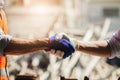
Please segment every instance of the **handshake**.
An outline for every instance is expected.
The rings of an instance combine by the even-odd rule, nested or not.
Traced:
[[[70,56],[70,54],[71,56],[73,52],[74,54],[77,44],[77,40],[74,39],[69,37],[69,36],[64,33],[60,33],[58,34],[53,35],[55,36],[50,37],[50,48],[51,54],[55,55],[59,58],[63,58],[64,59]]]

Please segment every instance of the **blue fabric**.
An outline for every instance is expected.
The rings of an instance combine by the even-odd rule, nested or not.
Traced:
[[[50,38],[50,44],[51,42],[50,47],[50,49],[54,49],[57,50],[55,51],[60,50],[64,52],[64,54],[63,58],[65,58],[69,57],[73,52],[74,54],[75,48],[69,41],[69,40],[63,38],[57,41],[56,38],[57,34],[55,35]]]

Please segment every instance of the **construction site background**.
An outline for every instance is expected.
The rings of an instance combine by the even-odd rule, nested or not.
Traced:
[[[64,32],[70,35],[70,36],[83,41],[88,41],[105,40],[109,39],[116,30],[120,28],[120,0],[5,0],[5,4],[4,8],[6,12],[8,21],[9,34],[15,37],[29,39],[48,37],[56,33],[63,32]],[[34,75],[38,76],[40,80],[58,80],[60,79],[60,75],[64,76],[67,78],[75,78],[79,80],[83,80],[84,76],[88,76],[91,80],[117,80],[120,76],[120,61],[118,58],[110,59],[98,57],[79,52],[75,52],[72,56],[66,59],[62,60],[58,59],[54,55],[50,55],[49,52],[42,51],[35,52],[35,54],[18,56],[8,56],[9,60],[9,68],[11,79],[9,80],[14,80],[15,76],[18,74],[22,75],[27,74]],[[81,54],[76,54],[79,53]]]

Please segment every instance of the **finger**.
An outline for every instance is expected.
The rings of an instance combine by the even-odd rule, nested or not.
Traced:
[[[66,33],[59,33],[58,35],[57,33],[56,40],[58,40],[62,39],[65,34]]]
[[[62,51],[60,55],[61,57],[62,59],[65,53]]]
[[[51,49],[50,53],[54,55],[55,54],[55,50],[53,49]]]
[[[56,40],[58,40],[62,39],[63,36],[60,34],[59,34],[56,36]]]
[[[57,50],[55,54],[58,58],[62,58],[64,54],[64,52],[59,50]]]

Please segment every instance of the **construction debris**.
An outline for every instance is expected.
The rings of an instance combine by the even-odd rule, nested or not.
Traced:
[[[9,68],[11,75],[21,74],[29,74],[39,76],[39,80],[59,80],[59,76],[61,80],[97,80],[106,80],[104,79],[113,80],[117,80],[120,76],[119,74],[120,70],[116,67],[114,67],[110,65],[105,62],[105,58],[98,57],[85,54],[86,53],[76,52],[70,57],[64,60],[60,60],[55,57],[55,56],[50,54],[48,57],[48,55],[49,53],[44,51],[40,51],[35,53],[34,54],[22,56],[10,58]],[[105,22],[105,27],[104,25],[101,29],[101,33],[99,34],[99,38],[96,39],[95,34],[95,30],[94,26],[88,28],[84,34],[84,36],[76,36],[73,34],[70,36],[81,39],[83,41],[87,41],[95,39],[98,40],[105,39],[106,34],[108,34],[108,30],[109,28],[108,26],[110,25],[110,20],[107,19]],[[64,28],[54,26],[47,34],[55,34],[54,29],[62,29]],[[65,77],[61,77],[58,75],[64,75]],[[57,21],[54,22],[54,23],[55,24]],[[66,76],[68,78],[65,78]],[[69,33],[71,32],[66,32]],[[84,77],[87,76],[89,77]],[[74,79],[75,78],[77,79]]]
[[[48,52],[43,51],[39,51],[32,54],[21,56],[14,57],[12,56],[9,57],[9,63],[8,65],[10,73],[11,79],[12,80],[15,78],[16,80],[19,80],[14,76],[18,74],[21,75],[36,75],[39,79],[40,80],[120,80],[120,68],[111,64],[110,66],[107,62],[106,64],[106,58],[97,57],[95,56],[89,55],[85,53],[79,52],[76,51],[73,55],[63,60],[57,58],[56,56],[52,55]],[[52,23],[50,27],[45,30],[42,30],[47,32],[41,35],[47,36],[47,37],[60,32],[64,32],[77,39],[85,42],[90,41],[102,40],[106,39],[110,37],[111,33],[109,32],[108,31],[112,22],[111,23],[111,19],[107,19],[103,20],[105,22],[100,25],[90,24],[84,25],[85,21],[86,21],[86,17],[84,17],[84,14],[85,12],[82,13],[82,15],[76,15],[79,13],[73,11],[80,8],[77,7],[78,6],[80,7],[80,5],[78,5],[78,1],[81,5],[82,8],[83,6],[85,9],[85,5],[80,3],[83,1],[84,2],[84,0],[72,0],[72,2],[69,1],[71,0],[62,0],[63,2],[63,12],[59,13],[60,14],[55,15],[55,19],[52,21],[51,22]],[[27,7],[28,2],[26,2],[25,4]],[[75,6],[73,5],[74,2],[77,5]],[[76,21],[77,19],[78,23],[76,24],[75,20]],[[85,0],[85,1],[89,1],[90,0]],[[59,75],[63,75],[64,76],[59,76]],[[73,9],[74,7],[76,8],[74,9]],[[41,31],[39,30],[38,30],[39,32]],[[49,20],[47,21],[50,22]],[[40,32],[39,35],[40,37]]]

